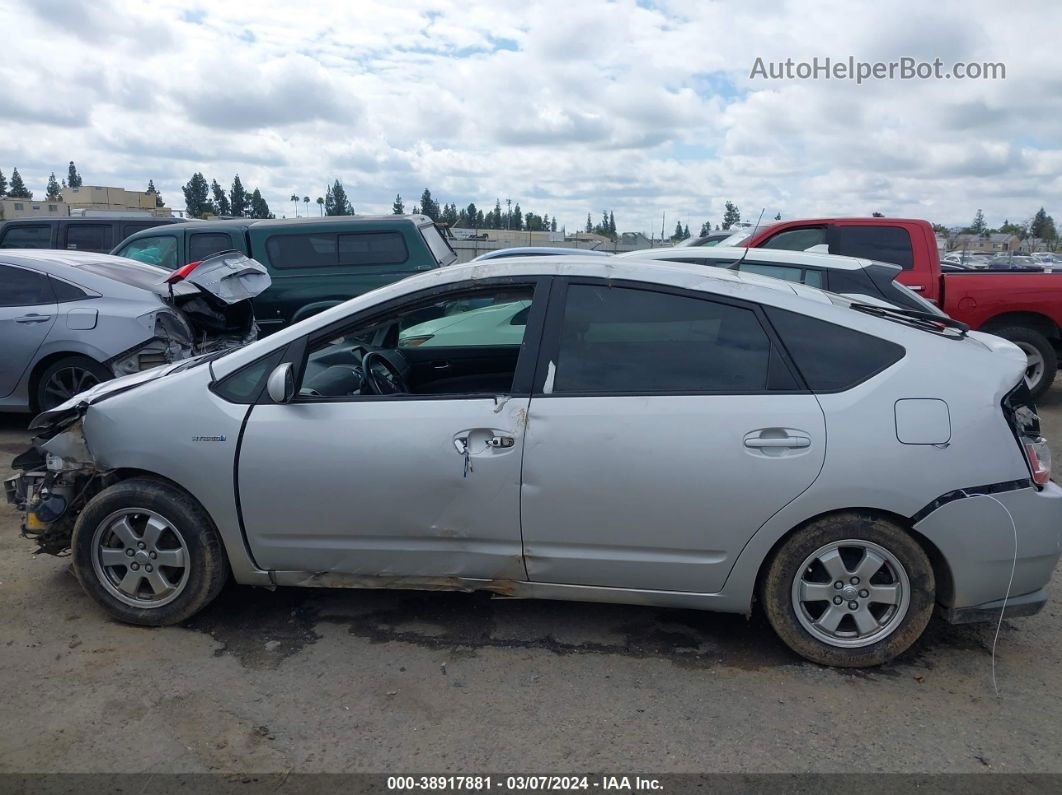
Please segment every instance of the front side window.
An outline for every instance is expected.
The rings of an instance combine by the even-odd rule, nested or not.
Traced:
[[[905,270],[913,269],[913,248],[909,232],[901,226],[837,226],[837,242],[831,249],[831,253],[898,264]]]
[[[120,251],[119,255],[144,263],[161,267],[170,270],[174,270],[178,267],[177,256],[177,238],[169,234],[140,238],[131,242]]]
[[[763,248],[799,251],[804,251],[814,246],[826,243],[826,229],[822,227],[808,227],[782,231],[772,236],[759,247]]]
[[[38,272],[18,267],[0,265],[0,306],[30,306],[56,303],[47,275]]]
[[[51,247],[51,229],[49,225],[39,224],[41,225],[17,225],[9,227],[4,233],[3,239],[0,243],[0,248],[21,248],[46,249]]]
[[[568,288],[551,392],[557,394],[688,392],[758,392],[766,389],[771,344],[754,311],[746,308],[710,300],[640,289],[573,284]]]
[[[328,335],[310,345],[299,394],[303,399],[338,398],[374,395],[510,394],[534,296],[532,286],[508,286],[450,293],[443,297],[418,301]]]
[[[108,252],[112,246],[111,236],[112,232],[111,224],[96,224],[67,224],[66,233],[66,248],[72,250],[78,250],[98,252]]]

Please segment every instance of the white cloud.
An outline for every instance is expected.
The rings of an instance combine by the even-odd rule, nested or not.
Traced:
[[[342,179],[359,212],[387,212],[397,191],[412,205],[426,185],[440,201],[488,206],[509,196],[526,210],[557,215],[571,229],[611,208],[621,229],[658,230],[662,212],[698,227],[702,220],[720,221],[724,200],[734,200],[747,215],[865,214],[874,210],[950,223],[966,222],[980,206],[992,223],[1029,217],[1039,206],[1062,213],[1062,68],[1042,6],[1013,4],[1002,21],[988,1],[848,5],[833,1],[724,4],[692,0],[499,3],[438,0],[383,0],[241,3],[29,0],[0,6],[0,26],[8,33],[0,75],[0,170],[17,166],[34,191],[73,157],[88,183],[141,187],[152,178],[170,202],[180,207],[180,187],[196,169],[226,185],[237,171],[245,185],[260,186],[277,213],[287,211],[289,194],[320,196],[329,180]],[[1004,81],[762,81],[748,77],[754,60],[845,58],[861,60],[928,59],[1005,62]]]

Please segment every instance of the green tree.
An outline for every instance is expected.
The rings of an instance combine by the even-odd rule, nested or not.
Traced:
[[[46,188],[46,201],[61,201],[61,191],[60,186],[55,176],[54,171],[50,175]]]
[[[0,197],[3,197],[7,195],[8,183],[6,178],[0,170]]]
[[[232,214],[230,202],[223,189],[216,180],[212,180],[211,185],[211,191],[213,198],[213,204],[218,216],[227,216]]]
[[[973,221],[968,229],[970,234],[985,235],[987,228],[982,210],[978,208]]]
[[[610,211],[609,216],[609,232],[610,236],[614,239],[616,238],[617,232],[614,215],[614,211]]]
[[[722,225],[722,230],[729,230],[733,226],[741,221],[741,215],[738,207],[730,201],[726,201],[724,207],[724,213]]]
[[[395,215],[403,215],[405,211],[405,207],[400,194],[396,194],[395,199],[393,203],[392,212]]]
[[[149,179],[148,186],[146,192],[154,194],[155,198],[155,207],[164,207],[164,202],[160,194],[154,185],[153,180]]]
[[[556,217],[554,216],[551,220],[550,229],[554,232],[558,231],[558,226]]]
[[[229,200],[228,204],[231,209],[231,214],[237,217],[243,217],[248,214],[249,208],[250,196],[244,188],[238,174],[235,174],[229,193]]]
[[[317,197],[316,202],[319,207],[321,217],[324,215],[324,205],[325,201],[323,197]]]
[[[307,218],[309,214],[308,211],[310,200],[309,196],[304,196],[302,201],[305,207],[305,215]]]
[[[1020,239],[1024,239],[1028,234],[1028,230],[1024,226],[1012,223],[1005,219],[1003,223],[999,228],[998,232],[1005,234],[1017,235]],[[934,224],[934,230],[941,231],[937,229],[938,225]],[[947,234],[946,228],[942,228],[943,233]]]
[[[420,200],[421,213],[434,220],[438,220],[440,212],[438,203],[433,199],[429,189],[425,187]]]
[[[1055,225],[1052,216],[1048,215],[1042,206],[1034,216],[1029,225],[1029,235],[1044,240],[1054,240],[1056,237]]]
[[[591,216],[588,211],[587,218],[585,228],[585,232],[589,233],[593,233],[593,226]]]
[[[520,231],[524,229],[524,215],[518,203],[515,204],[511,213],[510,222],[510,229]]]
[[[685,239],[689,239],[691,236],[690,230],[688,224],[686,224],[683,229],[682,238]]]
[[[671,238],[673,240],[679,240],[683,239],[683,228],[681,222],[676,222],[675,230]]]
[[[256,187],[251,195],[250,204],[250,217],[258,219],[263,219],[272,218],[273,216],[266,201],[263,198],[259,189]]]
[[[781,216],[780,212],[777,212],[775,218],[774,216],[774,220],[779,221],[781,220]]]
[[[710,222],[706,221],[702,225],[699,232],[699,237],[705,237],[711,233],[711,226]]]
[[[82,179],[76,168],[74,161],[70,160],[68,166],[68,175],[66,181],[67,185],[72,188],[78,188],[82,186]]]
[[[295,214],[295,217],[298,217],[298,203],[299,197],[293,193],[288,199],[293,202]]]
[[[476,228],[477,218],[482,214],[477,209],[475,203],[470,203],[465,210],[465,224],[467,227]]]
[[[181,188],[184,195],[187,215],[192,218],[203,218],[207,213],[212,213],[215,209],[209,195],[210,187],[201,172],[196,172],[186,184]]]
[[[340,180],[336,179],[328,191],[325,198],[325,215],[330,216],[347,216],[354,215],[353,208],[347,197],[343,186]]]
[[[452,203],[445,206],[441,217],[443,223],[451,227],[456,226],[458,221],[458,213],[456,204]]]
[[[32,199],[32,192],[27,189],[19,173],[17,168],[14,168],[12,174],[9,188],[7,194],[9,198],[17,198]]]

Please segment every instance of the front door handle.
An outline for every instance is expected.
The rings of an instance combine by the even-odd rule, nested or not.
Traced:
[[[494,434],[488,439],[487,443],[491,448],[506,449],[511,448],[515,446],[515,438],[511,436],[503,434]]]
[[[769,438],[757,437],[749,438],[744,441],[744,445],[749,448],[804,448],[809,447],[811,443],[810,438],[801,436],[787,436],[785,437],[767,437]]]
[[[15,322],[25,324],[40,323],[49,321],[52,316],[33,313],[15,318]]]

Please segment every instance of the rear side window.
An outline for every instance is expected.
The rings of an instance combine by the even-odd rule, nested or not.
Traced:
[[[2,241],[0,241],[0,248],[21,248],[44,249],[51,248],[51,229],[49,225],[39,224],[41,225],[17,225],[9,227],[5,230]]]
[[[724,303],[647,290],[571,284],[568,288],[552,393],[756,392],[766,390],[770,350],[770,341],[753,311]]]
[[[397,232],[369,232],[365,233],[346,233],[338,235],[338,249],[339,265],[383,265],[402,264],[408,260],[408,251],[403,236]]]
[[[149,228],[160,226],[160,224],[151,222],[142,222],[138,223],[123,223],[121,226],[121,235],[123,239],[131,235]]]
[[[112,247],[112,225],[108,223],[73,223],[66,226],[66,248],[70,250],[90,251],[100,253],[109,251]]]
[[[826,243],[826,231],[824,227],[811,227],[807,228],[791,229],[777,233],[758,247],[763,248],[802,251],[817,245]]]
[[[880,261],[897,264],[907,271],[913,268],[913,255],[911,238],[906,228],[891,226],[836,226],[837,242],[831,249],[831,253]]]
[[[29,306],[55,303],[55,298],[46,275],[38,272],[17,267],[0,265],[0,306]]]
[[[266,246],[271,264],[278,269],[326,267],[357,265],[374,266],[403,264],[409,257],[403,236],[397,232],[334,233],[319,233],[276,235],[268,239]]]
[[[771,307],[764,307],[769,318],[811,390],[817,392],[837,392],[853,387],[882,371],[901,359],[906,352],[902,346],[880,338],[808,316]]]
[[[197,233],[190,235],[188,247],[188,261],[193,262],[201,261],[213,254],[232,249],[233,245],[230,236],[225,233]]]

